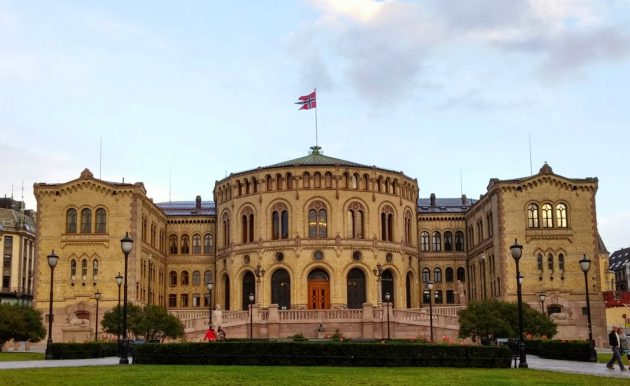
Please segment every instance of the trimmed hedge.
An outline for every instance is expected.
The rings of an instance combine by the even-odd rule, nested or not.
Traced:
[[[586,341],[571,341],[549,340],[525,340],[526,353],[540,356],[542,358],[581,361],[589,361],[590,344]]]
[[[350,342],[339,343],[323,342],[282,342],[254,341],[249,342],[199,343],[147,344],[136,346],[133,358],[133,364],[255,365],[330,366],[423,367],[463,367],[510,368],[512,353],[507,347],[459,346],[415,344],[411,343],[405,344],[356,343]]]
[[[117,345],[117,343],[105,343],[94,342],[92,343],[52,343],[51,350],[53,359],[76,359],[99,358],[117,356],[119,355]]]

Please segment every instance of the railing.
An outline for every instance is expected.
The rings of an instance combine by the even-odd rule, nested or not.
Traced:
[[[228,324],[232,324],[249,323],[249,311],[223,311],[222,316],[222,324],[224,325]]]
[[[363,313],[363,309],[331,309],[327,310],[278,310],[279,320],[284,321],[313,321],[336,320],[358,320],[362,319]]]

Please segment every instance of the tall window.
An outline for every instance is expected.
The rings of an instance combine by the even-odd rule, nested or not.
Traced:
[[[84,208],[81,212],[81,233],[91,233],[91,229],[92,213],[90,209],[86,208]]]
[[[558,261],[558,268],[562,274],[564,271],[564,256],[563,254],[559,254]]]
[[[201,236],[197,234],[195,234],[192,239],[193,241],[193,254],[201,254]]]
[[[544,204],[541,211],[542,213],[542,227],[545,228],[549,228],[553,227],[552,210],[552,206],[549,204]]]
[[[281,239],[288,239],[289,230],[288,217],[288,210],[285,204],[279,203],[273,206],[272,213],[272,239],[276,240]]]
[[[97,259],[94,259],[93,262],[93,279],[96,280],[97,280],[99,271],[99,263]]]
[[[449,267],[448,266],[445,270],[445,281],[448,282],[453,282],[454,276],[453,272],[453,268]]]
[[[463,283],[464,281],[465,283],[465,270],[463,267],[459,267],[458,269],[457,267],[457,280]]]
[[[452,232],[448,231],[447,230],[444,234],[444,250],[447,251],[452,251],[453,249],[453,243],[452,236]]]
[[[360,239],[364,238],[364,231],[365,211],[362,205],[358,202],[354,202],[349,206],[347,214],[348,236],[352,238]]]
[[[548,268],[550,272],[553,272],[554,268],[554,258],[552,253],[548,254]]]
[[[208,234],[204,235],[204,254],[211,254],[213,245],[213,239],[212,235]]]
[[[443,291],[439,290],[435,290],[434,292],[435,296],[435,304],[443,304]]]
[[[381,213],[381,226],[382,240],[386,241],[390,241],[390,242],[394,240],[393,231],[393,224],[394,220],[393,215],[393,211],[390,206],[385,206]]]
[[[421,250],[424,251],[429,251],[430,249],[429,233],[425,231],[423,231],[420,236]]]
[[[556,226],[560,228],[565,228],[568,226],[567,223],[567,207],[565,204],[561,203],[556,205]]]
[[[323,203],[319,201],[315,201],[315,202],[311,204],[308,211],[309,238],[327,238],[327,213],[326,208]]]
[[[82,280],[84,280],[84,282],[87,278],[88,268],[88,263],[86,259],[83,259],[81,263],[82,276]]]
[[[181,284],[182,286],[186,286],[189,285],[189,275],[188,271],[182,271],[181,274]]]
[[[440,232],[436,231],[435,231],[432,236],[433,240],[432,245],[433,243],[433,251],[441,251],[441,236]]]
[[[181,238],[181,253],[184,254],[189,254],[190,252],[189,240],[189,236],[187,235],[183,235]]]
[[[77,231],[77,213],[76,209],[72,208],[67,210],[66,217],[66,233],[76,233]]]
[[[201,284],[201,275],[200,271],[195,270],[194,272],[193,270],[192,281],[192,285],[195,286],[200,286]]]
[[[204,284],[208,285],[206,284],[213,282],[212,279],[212,272],[208,270],[204,272]]]
[[[177,273],[174,271],[170,271],[169,276],[169,283],[171,287],[177,286]]]
[[[435,268],[434,271],[434,280],[437,284],[437,282],[442,282],[442,270],[439,268]]]
[[[412,216],[410,212],[406,210],[404,218],[405,239],[405,243],[410,244],[412,241]]]
[[[225,212],[223,215],[222,223],[223,227],[223,246],[227,248],[228,247],[230,246],[230,226],[229,213]]]
[[[542,254],[538,254],[537,257],[537,269],[541,274],[543,270],[543,258]]]
[[[77,270],[77,263],[75,259],[73,259],[72,258],[70,267],[72,268],[70,269],[71,275],[71,280],[75,281]]]
[[[527,211],[528,219],[528,227],[533,228],[537,228],[539,227],[538,218],[538,205],[532,203],[528,205]]]
[[[250,207],[246,207],[241,214],[242,236],[242,243],[250,243],[254,241],[254,215],[253,211]]]
[[[423,268],[422,273],[422,280],[425,284],[426,283],[430,281],[430,272],[429,268]]]
[[[177,254],[178,252],[178,239],[176,235],[171,235],[169,238],[170,249],[170,253],[173,254]]]
[[[464,251],[464,233],[461,231],[457,231],[455,234],[455,250],[458,251]]]

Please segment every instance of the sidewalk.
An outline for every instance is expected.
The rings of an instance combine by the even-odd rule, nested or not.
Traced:
[[[558,372],[571,373],[610,377],[623,378],[630,380],[630,371],[621,371],[616,364],[614,370],[612,370],[607,368],[605,363],[598,363],[560,360],[548,359],[543,359],[533,355],[527,355],[527,362],[530,369],[542,370]]]
[[[12,361],[0,362],[0,370],[7,369],[39,368],[67,367],[96,366],[119,365],[119,357],[108,357],[106,358],[80,359],[68,360],[44,360],[22,361]],[[132,361],[130,357],[130,363]]]

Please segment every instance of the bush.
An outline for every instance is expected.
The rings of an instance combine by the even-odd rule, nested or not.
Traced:
[[[542,358],[581,361],[589,361],[590,347],[589,343],[586,341],[571,341],[549,340],[528,340],[525,341],[527,353],[540,356]]]
[[[96,342],[92,343],[53,343],[51,347],[51,351],[54,359],[76,359],[99,358],[115,356],[119,355],[117,346],[117,343],[99,343]]]
[[[133,359],[133,364],[175,364],[250,365],[339,366],[436,367],[469,367],[506,368],[510,367],[511,353],[507,347],[492,347],[418,344],[408,343],[389,344],[348,342],[343,344],[328,342],[275,342],[261,341],[245,342],[229,341],[221,344],[195,343],[181,343],[154,345],[141,345],[136,347]]]

